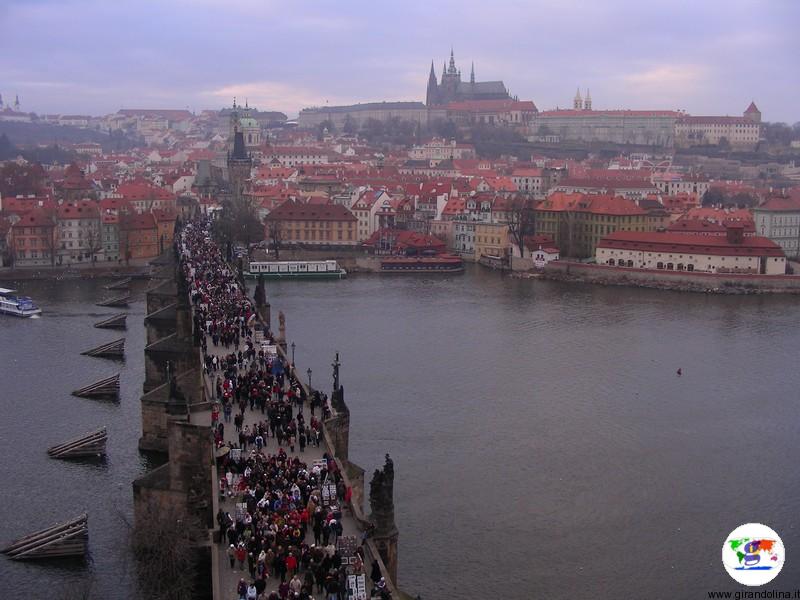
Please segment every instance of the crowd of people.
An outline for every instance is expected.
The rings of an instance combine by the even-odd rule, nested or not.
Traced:
[[[307,600],[322,597],[326,600],[349,599],[348,575],[364,574],[364,545],[356,545],[352,556],[342,557],[336,541],[343,533],[341,506],[349,505],[351,490],[347,488],[333,458],[326,453],[316,461],[304,460],[307,448],[322,445],[322,424],[316,413],[325,419],[329,410],[326,399],[317,392],[307,394],[284,359],[267,349],[275,345],[268,330],[263,332],[268,344],[258,348],[256,330],[260,327],[255,308],[210,235],[208,223],[197,221],[185,225],[180,235],[180,267],[188,286],[193,307],[195,330],[201,332],[200,341],[204,367],[215,401],[211,416],[218,459],[220,505],[234,510],[220,508],[216,518],[231,570],[242,573],[235,592],[240,600]],[[391,598],[376,561],[370,570],[373,597]],[[303,410],[307,403],[311,412],[307,421]]]

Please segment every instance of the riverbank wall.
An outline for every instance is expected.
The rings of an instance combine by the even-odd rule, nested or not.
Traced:
[[[47,267],[25,268],[0,268],[0,281],[23,281],[45,279],[84,279],[107,278],[125,278],[129,277],[140,278],[148,277],[150,270],[150,265],[143,265],[117,266],[107,266],[103,265],[97,266],[73,267]]]
[[[567,261],[553,261],[543,268],[541,277],[550,280],[648,288],[681,291],[738,295],[747,294],[800,294],[800,276],[789,275],[719,274],[679,271],[657,271],[642,269],[613,267],[605,265],[589,264]]]

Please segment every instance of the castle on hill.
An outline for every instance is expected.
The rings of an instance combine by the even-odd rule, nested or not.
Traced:
[[[428,107],[445,105],[452,102],[479,100],[505,100],[510,99],[507,89],[502,81],[475,82],[474,62],[471,67],[470,81],[461,81],[461,71],[456,66],[452,48],[448,67],[443,64],[440,83],[438,82],[432,60],[427,89],[426,103]]]

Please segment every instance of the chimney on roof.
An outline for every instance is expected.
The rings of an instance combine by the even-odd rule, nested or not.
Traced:
[[[738,222],[732,223],[725,222],[724,224],[726,228],[726,237],[729,244],[739,245],[743,243],[744,231],[744,225]]]

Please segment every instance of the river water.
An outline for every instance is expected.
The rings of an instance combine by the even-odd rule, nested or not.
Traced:
[[[339,282],[269,283],[271,310],[286,312],[288,340],[295,341],[298,367],[312,369],[312,381],[329,388],[334,351],[341,351],[342,379],[351,413],[351,459],[372,473],[388,451],[396,462],[395,501],[400,540],[399,584],[424,599],[498,598],[707,598],[707,591],[739,589],[721,567],[721,549],[727,535],[742,522],[764,522],[780,533],[788,552],[786,567],[769,589],[800,589],[800,532],[797,519],[800,362],[797,299],[773,297],[727,297],[510,279],[476,266],[462,276],[353,277]]]
[[[107,291],[102,287],[110,281],[76,280],[3,282],[2,287],[14,287],[33,298],[44,311],[40,318],[22,319],[0,314],[0,433],[0,544],[88,511],[90,562],[71,560],[42,563],[13,562],[0,555],[0,597],[11,599],[62,599],[89,586],[92,598],[135,598],[133,568],[127,548],[127,527],[132,515],[132,480],[147,468],[147,462],[136,450],[141,427],[139,398],[143,390],[144,296],[138,293],[129,308],[101,308],[94,303],[120,293]],[[46,448],[103,426],[108,427],[107,457],[106,461],[68,461],[49,459]],[[120,371],[120,402],[88,400],[71,396],[71,391]],[[125,336],[125,362],[82,356],[80,352]],[[128,314],[126,331],[93,328],[93,324],[120,311]]]
[[[786,567],[768,589],[800,589],[800,534],[795,507],[800,485],[797,461],[800,334],[796,325],[797,300],[777,297],[725,297],[508,279],[478,266],[459,276],[352,277],[344,281],[268,282],[274,323],[283,309],[299,369],[311,368],[314,387],[330,388],[333,352],[341,352],[341,376],[351,413],[351,459],[372,473],[388,451],[394,459],[396,520],[400,531],[400,585],[425,600],[480,598],[707,598],[707,591],[739,589],[721,567],[720,553],[728,532],[750,521],[767,523],[782,536],[788,555]],[[2,391],[0,542],[89,509],[92,565],[22,565],[0,558],[0,588],[8,598],[38,598],[30,586],[54,586],[92,576],[97,597],[132,597],[129,560],[120,539],[121,519],[131,513],[131,481],[147,465],[135,449],[140,430],[138,399],[142,384],[143,303],[130,307],[119,404],[72,398],[69,390],[115,372],[115,362],[80,356],[80,351],[116,337],[115,331],[93,329],[91,324],[116,311],[92,306],[105,295],[100,282],[30,282],[20,286],[47,311],[40,320],[0,318],[0,371]],[[46,447],[102,424],[109,426],[109,460],[100,466],[49,460]]]

